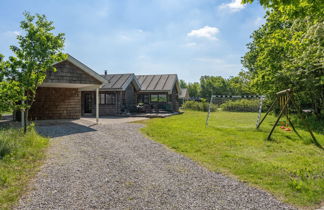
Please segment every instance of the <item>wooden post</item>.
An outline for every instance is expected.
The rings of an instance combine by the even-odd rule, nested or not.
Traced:
[[[99,88],[96,88],[96,122],[98,125],[99,121]]]

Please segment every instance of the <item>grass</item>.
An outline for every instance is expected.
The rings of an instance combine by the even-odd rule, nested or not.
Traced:
[[[255,129],[256,113],[225,112],[217,112],[212,114],[207,129],[205,125],[206,113],[194,111],[186,111],[183,115],[179,115],[168,118],[146,120],[142,122],[147,125],[142,131],[148,136],[154,140],[166,145],[170,148],[194,160],[213,171],[221,172],[247,182],[270,192],[280,199],[299,207],[313,207],[319,205],[324,199],[324,151],[313,145],[308,133],[296,128],[305,140],[300,140],[293,132],[289,132],[276,128],[271,141],[265,140],[275,120],[274,116],[268,117],[258,130]],[[320,143],[324,146],[324,136],[317,133],[314,133]]]
[[[0,128],[0,209],[10,209],[19,198],[26,188],[29,180],[36,172],[39,165],[44,157],[44,150],[48,143],[48,139],[41,136],[37,133],[33,127],[31,127],[25,136],[22,131],[18,129],[8,128]]]

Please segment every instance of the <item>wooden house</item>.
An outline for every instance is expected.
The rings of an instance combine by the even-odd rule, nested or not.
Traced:
[[[178,96],[180,91],[178,79],[176,74],[156,75],[139,75],[137,76],[132,73],[126,74],[108,74],[100,75],[70,55],[65,61],[54,64],[57,70],[56,72],[48,72],[44,83],[37,89],[35,101],[32,106],[29,113],[29,117],[34,120],[55,119],[76,119],[82,116],[96,116],[98,121],[99,116],[118,115],[126,113],[139,111],[139,105],[141,111],[150,112],[162,111],[175,112],[179,110]]]

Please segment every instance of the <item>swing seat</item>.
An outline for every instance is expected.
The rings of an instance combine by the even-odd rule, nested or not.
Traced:
[[[283,130],[287,131],[291,131],[292,130],[288,127]]]

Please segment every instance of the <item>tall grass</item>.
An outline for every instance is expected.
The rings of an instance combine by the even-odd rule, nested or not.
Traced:
[[[23,192],[29,180],[35,173],[44,155],[44,149],[48,143],[48,139],[43,137],[38,134],[33,126],[31,126],[25,135],[20,129],[8,128],[0,128],[0,209],[9,209],[18,199]]]

